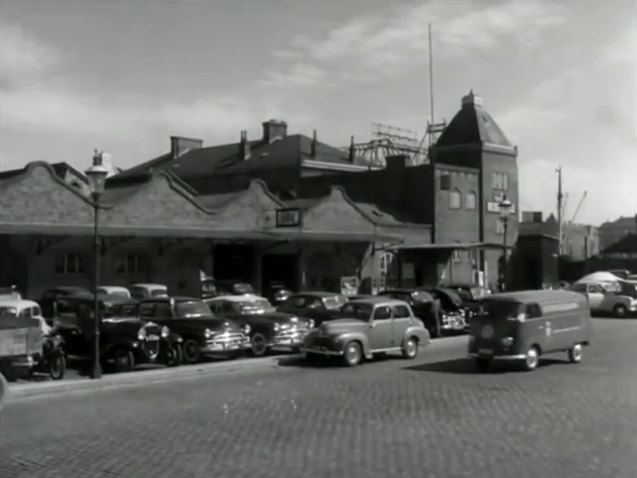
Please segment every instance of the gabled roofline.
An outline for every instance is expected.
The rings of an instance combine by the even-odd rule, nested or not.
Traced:
[[[43,168],[50,174],[52,179],[59,185],[71,192],[88,205],[93,206],[93,201],[82,194],[75,188],[62,179],[58,177],[52,165],[44,161],[37,161],[26,164],[22,169],[16,170],[12,170],[16,173],[3,177],[0,176],[0,181],[4,181],[8,183],[17,182],[23,179],[35,168]]]
[[[432,150],[434,153],[438,151],[450,152],[457,151],[480,151],[506,155],[516,155],[517,157],[518,150],[517,146],[510,146],[512,147],[490,143],[480,141],[480,142],[446,145],[433,145]]]

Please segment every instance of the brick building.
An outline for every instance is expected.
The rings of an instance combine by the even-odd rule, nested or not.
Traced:
[[[608,248],[613,244],[630,234],[637,234],[637,214],[633,217],[621,217],[613,221],[609,221],[605,222],[599,226],[599,248],[602,251]]]
[[[338,290],[341,278],[356,276],[368,290],[392,281],[410,285],[452,281],[496,283],[504,233],[497,204],[505,194],[514,206],[508,222],[508,244],[515,244],[518,229],[517,212],[518,197],[517,152],[482,105],[482,100],[471,93],[462,99],[461,108],[430,151],[431,163],[410,167],[404,156],[389,157],[385,168],[359,164],[352,147],[347,152],[319,142],[315,131],[312,137],[288,134],[285,122],[272,120],[263,123],[263,137],[250,141],[242,131],[238,142],[205,148],[199,139],[172,137],[170,152],[108,178],[100,220],[102,284],[125,285],[133,281],[165,282],[173,292],[197,294],[200,271],[220,279],[242,279],[264,289],[270,281],[284,281],[292,288]],[[52,285],[89,285],[91,276],[92,210],[85,188],[72,185],[47,163],[32,163],[23,169],[0,173],[0,283],[17,283],[26,295],[34,297]]]

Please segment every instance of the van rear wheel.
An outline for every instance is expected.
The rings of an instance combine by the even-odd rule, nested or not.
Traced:
[[[568,350],[568,357],[570,362],[573,363],[577,363],[581,362],[583,353],[583,349],[582,344],[575,344],[573,347]]]

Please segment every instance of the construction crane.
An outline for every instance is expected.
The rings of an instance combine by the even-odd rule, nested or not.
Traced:
[[[574,213],[570,222],[572,223],[574,222],[581,207],[587,195],[587,191],[585,190],[580,200]]]

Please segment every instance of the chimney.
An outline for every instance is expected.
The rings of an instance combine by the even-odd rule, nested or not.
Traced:
[[[311,147],[311,157],[315,158],[316,157],[317,149],[317,131],[315,128],[313,131],[313,137]]]
[[[483,104],[483,99],[473,93],[473,90],[470,90],[469,94],[463,97],[461,103],[462,107],[467,106],[482,106]]]
[[[283,121],[271,119],[263,123],[263,142],[267,144],[271,143],[276,140],[286,137],[287,133],[287,124]]]
[[[242,130],[240,134],[239,155],[242,160],[246,160],[250,158],[251,155],[250,146],[247,140],[247,130]]]
[[[349,161],[352,163],[354,163],[355,157],[355,150],[354,141],[354,137],[352,134],[349,150]]]
[[[170,137],[171,145],[171,154],[173,159],[177,158],[188,151],[194,149],[201,149],[204,140],[191,138],[172,136]]]

